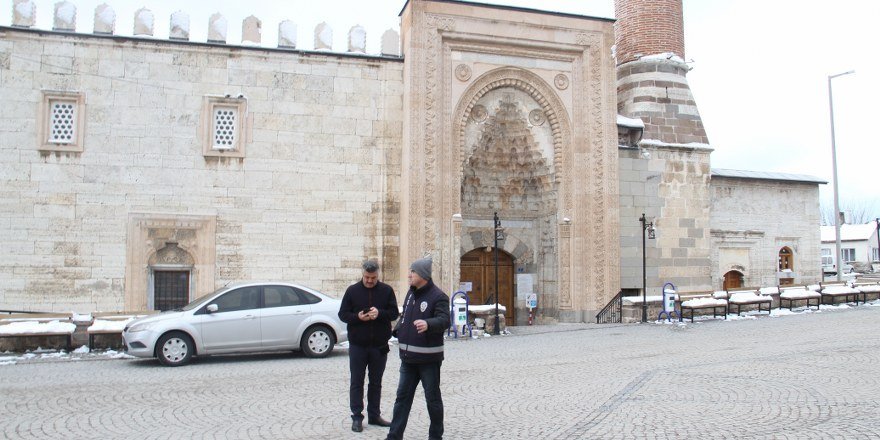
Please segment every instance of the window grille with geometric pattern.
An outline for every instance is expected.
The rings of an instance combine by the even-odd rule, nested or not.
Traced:
[[[53,101],[50,101],[50,122],[48,142],[58,144],[72,144],[76,142],[76,108],[77,106],[75,101]]]
[[[213,149],[220,150],[230,150],[235,149],[236,143],[236,139],[238,132],[237,122],[238,116],[238,111],[237,107],[218,106],[214,106],[213,131]]]

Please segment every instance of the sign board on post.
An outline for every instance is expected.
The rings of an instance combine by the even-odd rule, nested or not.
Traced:
[[[538,308],[537,307],[537,294],[535,293],[531,293],[527,295],[526,303],[526,307],[530,309]]]
[[[470,282],[461,282],[460,285],[460,289],[458,290],[465,292],[471,292],[473,287],[472,284],[474,283]]]

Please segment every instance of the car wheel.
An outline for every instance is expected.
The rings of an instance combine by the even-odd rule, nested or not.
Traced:
[[[159,362],[166,366],[181,366],[187,364],[191,359],[194,353],[194,344],[191,338],[183,332],[169,332],[160,337],[157,343],[156,354]]]
[[[300,346],[303,353],[308,357],[314,358],[327,357],[331,352],[335,344],[335,338],[332,331],[324,325],[317,325],[306,330],[302,337]]]

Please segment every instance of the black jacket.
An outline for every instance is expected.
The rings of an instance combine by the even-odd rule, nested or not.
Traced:
[[[421,288],[417,289],[411,287],[404,301],[403,313],[395,328],[395,333],[398,339],[400,356],[401,360],[408,363],[423,363],[438,362],[444,360],[443,343],[443,333],[450,326],[449,303],[449,297],[429,280],[427,284]],[[413,323],[420,319],[425,320],[429,326],[425,333],[418,333]]]
[[[367,288],[360,281],[347,288],[342,300],[338,316],[342,321],[347,323],[348,337],[350,344],[361,346],[374,347],[386,346],[391,336],[391,322],[399,317],[399,312],[395,295],[393,289],[387,284],[380,282],[373,288]],[[358,317],[358,312],[375,306],[379,313],[377,319],[368,321],[361,321]]]

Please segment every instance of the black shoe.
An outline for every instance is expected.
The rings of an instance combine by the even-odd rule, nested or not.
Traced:
[[[356,419],[352,421],[352,425],[351,427],[352,431],[357,432],[362,432],[363,430],[362,420],[360,419]]]
[[[367,422],[371,425],[375,425],[383,427],[389,427],[391,426],[391,422],[385,419],[384,419],[380,416],[381,417],[369,418]]]

